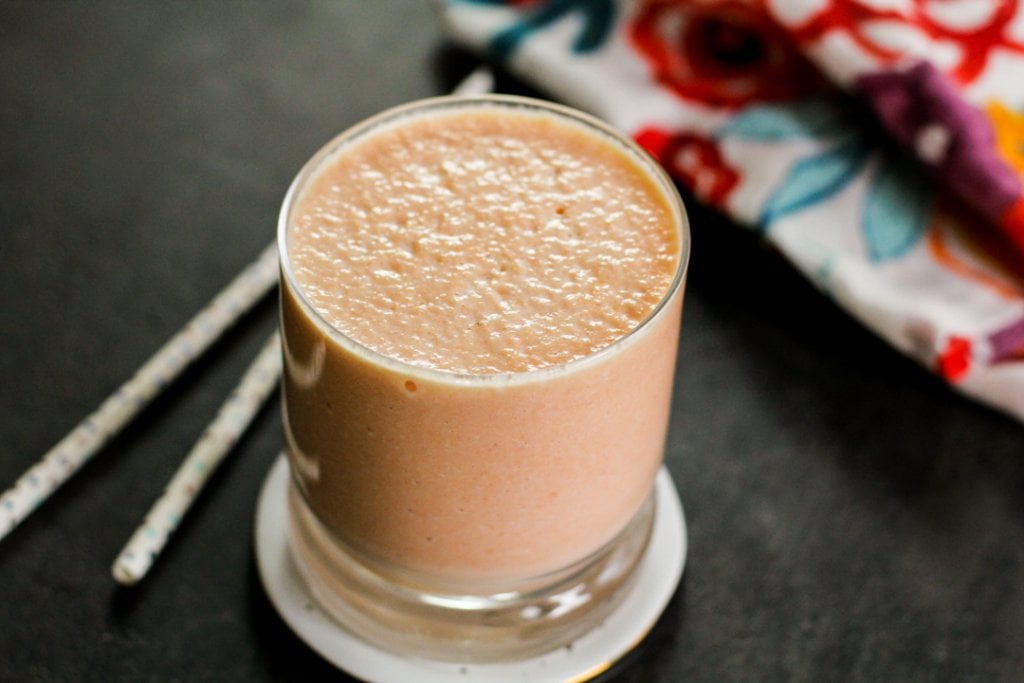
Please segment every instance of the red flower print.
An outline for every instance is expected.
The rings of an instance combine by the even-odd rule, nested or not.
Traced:
[[[920,0],[886,6],[862,0],[829,0],[820,10],[796,26],[790,26],[793,38],[803,45],[817,42],[830,32],[845,33],[852,42],[883,64],[892,64],[908,57],[929,57],[921,51],[933,53],[947,46],[955,48],[956,61],[944,70],[955,82],[970,83],[983,71],[995,49],[1024,53],[1024,44],[1010,37],[1010,28],[1018,9],[1016,1],[1004,0],[969,6],[967,0]],[[988,12],[978,17],[972,17],[978,7],[987,8]],[[924,48],[918,40],[925,40],[928,47]],[[897,34],[891,29],[903,27]]]
[[[749,102],[787,100],[820,88],[822,80],[814,69],[793,47],[785,34],[761,8],[757,0],[644,0],[628,28],[631,41],[640,54],[650,62],[656,79],[681,97],[717,106],[737,107]]]
[[[634,135],[637,142],[655,157],[667,171],[688,186],[698,198],[713,206],[719,205],[723,202],[739,181],[739,174],[723,159],[717,146],[713,140],[691,133],[682,132],[674,134],[655,128],[647,128]]]
[[[937,360],[937,369],[940,375],[949,381],[954,382],[965,376],[970,369],[971,359],[971,341],[965,337],[953,336],[948,340],[945,350],[940,353]]]
[[[1022,254],[1024,254],[1024,197],[1020,197],[1001,217],[1000,223],[1003,227],[1010,238],[1015,244]]]

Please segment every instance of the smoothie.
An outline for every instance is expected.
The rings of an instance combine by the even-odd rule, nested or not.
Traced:
[[[683,211],[670,183],[647,157],[589,118],[542,110],[514,99],[445,99],[371,120],[328,145],[303,170],[286,199],[281,225],[285,438],[294,481],[292,510],[301,555],[317,555],[316,546],[336,544],[368,570],[418,590],[461,595],[513,590],[578,565],[617,537],[645,505],[662,460],[669,413],[688,241]],[[330,559],[314,570],[330,585]]]

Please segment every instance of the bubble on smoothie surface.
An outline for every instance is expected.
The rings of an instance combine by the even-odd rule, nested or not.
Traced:
[[[603,138],[546,115],[482,108],[416,117],[359,139],[325,165],[300,198],[289,225],[288,247],[296,281],[320,316],[349,337],[382,354],[418,366],[466,374],[493,374],[540,369],[586,356],[624,337],[652,312],[669,288],[678,263],[680,246],[670,201],[635,160]]]

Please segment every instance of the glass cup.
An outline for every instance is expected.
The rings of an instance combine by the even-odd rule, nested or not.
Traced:
[[[653,159],[628,139],[596,119],[572,109],[532,99],[495,96],[433,98],[389,110],[341,134],[320,150],[301,170],[285,197],[277,230],[281,265],[281,327],[285,362],[283,400],[286,450],[292,475],[289,490],[289,538],[294,562],[317,602],[337,621],[363,639],[394,652],[465,662],[513,660],[560,648],[596,626],[619,604],[648,543],[655,507],[653,482],[662,463],[690,243],[686,213],[674,185]],[[626,336],[585,358],[537,370],[495,375],[467,375],[420,367],[375,352],[325,323],[297,282],[289,248],[295,205],[322,169],[352,144],[385,128],[438,112],[483,107],[497,115],[526,111],[553,117],[621,150],[623,158],[656,186],[671,210],[680,252],[673,280],[653,312]]]

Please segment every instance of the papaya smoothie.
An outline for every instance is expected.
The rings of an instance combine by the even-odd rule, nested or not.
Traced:
[[[566,108],[520,97],[430,99],[386,112],[346,132],[325,146],[300,172],[284,201],[279,228],[285,443],[292,476],[289,503],[292,555],[317,600],[344,626],[385,647],[446,658],[485,659],[519,656],[539,647],[557,647],[610,606],[647,542],[653,481],[661,465],[668,422],[689,241],[685,212],[671,182],[640,149],[593,118]],[[575,610],[557,597],[586,583]]]

